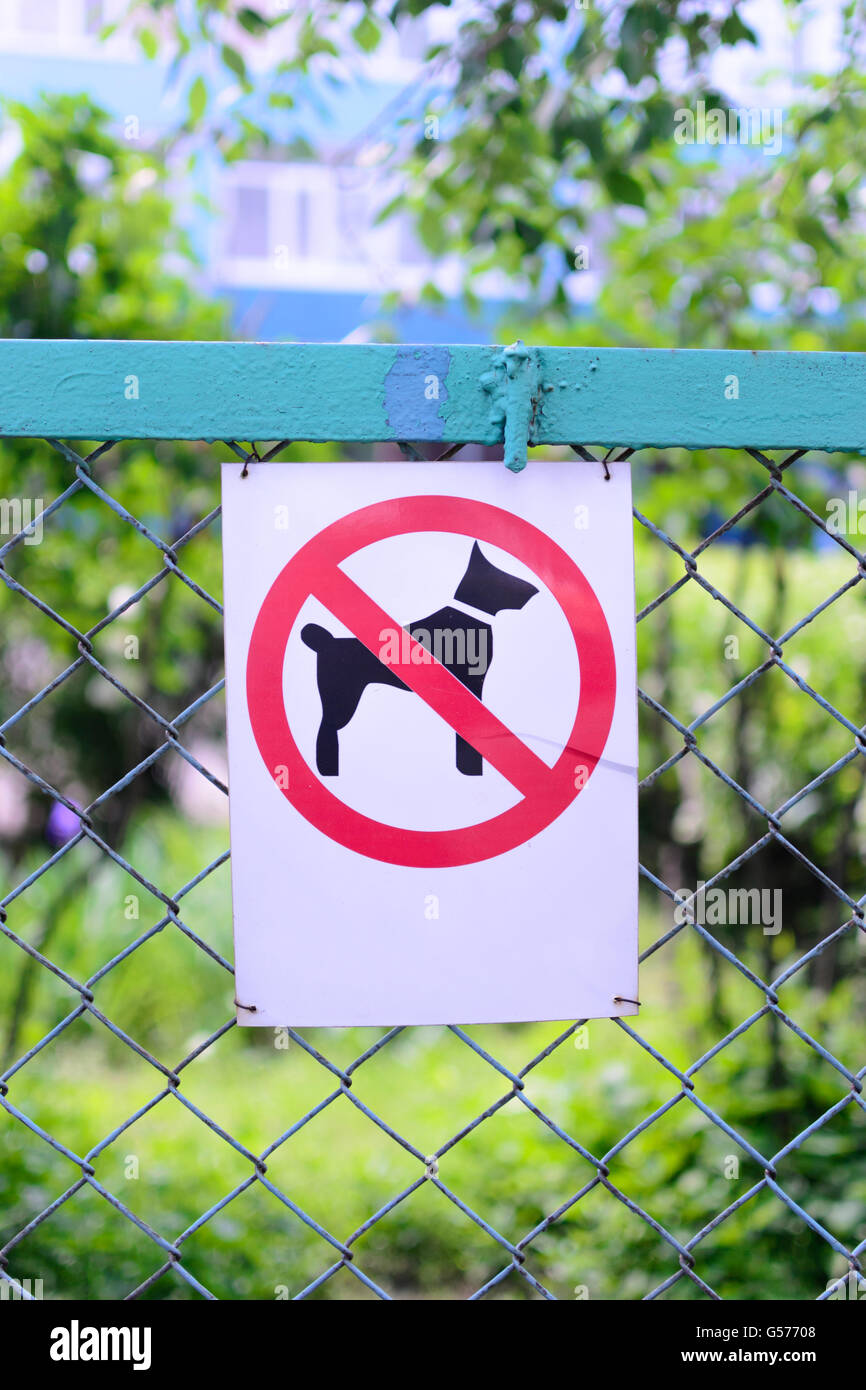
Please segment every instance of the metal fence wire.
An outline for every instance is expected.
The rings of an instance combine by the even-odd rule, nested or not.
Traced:
[[[7,950],[6,969],[11,969],[19,951],[30,958],[34,973],[51,972],[67,1001],[55,1026],[13,1059],[0,1076],[0,1099],[7,1127],[23,1127],[34,1150],[52,1149],[51,1181],[56,1183],[56,1196],[47,1205],[40,1187],[23,1193],[25,1220],[10,1231],[4,1218],[5,1243],[0,1250],[0,1276],[13,1296],[34,1297],[27,1276],[31,1273],[27,1242],[37,1234],[50,1244],[53,1223],[65,1207],[84,1192],[105,1202],[103,1221],[126,1221],[137,1242],[153,1256],[150,1274],[125,1290],[128,1298],[194,1296],[210,1299],[219,1296],[207,1284],[207,1261],[187,1258],[198,1236],[219,1216],[234,1212],[236,1249],[241,1254],[246,1238],[242,1195],[254,1187],[261,1198],[272,1203],[289,1228],[303,1222],[307,1237],[320,1247],[320,1271],[303,1286],[291,1287],[286,1296],[302,1298],[325,1293],[324,1287],[344,1272],[356,1282],[343,1296],[400,1296],[384,1279],[372,1277],[364,1248],[378,1231],[380,1246],[388,1242],[388,1220],[403,1203],[412,1202],[421,1189],[435,1190],[443,1215],[449,1203],[486,1246],[490,1273],[476,1287],[462,1287],[459,1295],[479,1299],[486,1295],[509,1296],[560,1297],[543,1281],[544,1265],[533,1258],[551,1229],[579,1219],[585,1207],[600,1199],[625,1209],[624,1221],[636,1223],[662,1250],[669,1267],[664,1277],[642,1292],[643,1297],[721,1297],[702,1273],[702,1251],[731,1223],[733,1230],[744,1209],[766,1201],[785,1214],[786,1233],[797,1227],[827,1246],[837,1274],[829,1283],[816,1266],[814,1298],[825,1299],[838,1294],[853,1276],[859,1290],[864,1249],[862,1206],[839,1205],[836,1230],[810,1212],[811,1200],[797,1177],[796,1153],[820,1138],[845,1110],[864,1111],[863,1079],[866,1067],[853,1070],[857,1059],[837,1055],[786,1011],[786,991],[792,981],[845,938],[863,937],[865,896],[855,897],[844,882],[835,882],[832,863],[811,862],[787,828],[804,799],[866,755],[865,730],[821,693],[821,672],[816,672],[814,686],[786,657],[787,646],[797,634],[866,578],[866,556],[805,503],[793,489],[792,475],[805,450],[774,456],[757,448],[726,454],[726,467],[739,468],[748,455],[766,474],[765,484],[727,519],[721,519],[692,551],[636,508],[637,532],[645,531],[656,548],[673,560],[679,573],[637,616],[641,624],[688,588],[700,588],[767,648],[765,658],[687,723],[664,704],[658,690],[639,690],[645,717],[665,728],[672,750],[659,766],[642,768],[641,795],[648,796],[667,771],[688,761],[702,766],[748,807],[754,827],[754,840],[734,858],[720,863],[705,882],[706,889],[725,883],[769,845],[795,858],[804,873],[813,876],[834,900],[835,926],[790,959],[776,978],[765,978],[714,932],[695,909],[698,891],[684,901],[684,920],[671,922],[678,883],[664,881],[655,868],[642,867],[643,891],[659,895],[665,929],[643,952],[642,961],[648,963],[659,953],[672,952],[676,941],[689,936],[715,969],[730,967],[749,985],[754,1007],[734,1027],[723,1029],[711,1047],[682,1068],[651,1041],[653,1008],[676,1009],[676,1003],[642,995],[643,1015],[636,1020],[615,1019],[592,1027],[622,1031],[628,1050],[640,1049],[662,1070],[668,1094],[656,1105],[633,1108],[617,1141],[603,1152],[593,1152],[579,1132],[572,1133],[559,1119],[544,1087],[537,1091],[534,1083],[552,1056],[573,1042],[584,1022],[578,1019],[558,1032],[550,1026],[548,1042],[517,1066],[509,1059],[527,1037],[539,1035],[522,1027],[511,1029],[507,1062],[492,1054],[479,1039],[479,1031],[452,1025],[449,1033],[463,1056],[487,1070],[489,1102],[477,1113],[461,1117],[457,1125],[444,1109],[436,1114],[440,1130],[438,1146],[431,1152],[418,1145],[416,1136],[402,1129],[385,1104],[374,1104],[365,1090],[365,1077],[385,1049],[405,1047],[406,1037],[417,1030],[395,1028],[384,1032],[349,1062],[333,1060],[323,1049],[338,1053],[335,1034],[309,1036],[289,1027],[289,1043],[304,1054],[304,1065],[314,1069],[321,1087],[314,1104],[293,1109],[291,1093],[277,1087],[258,1096],[259,1113],[272,1132],[268,1144],[255,1152],[213,1114],[192,1099],[187,1079],[211,1057],[218,1068],[221,1043],[236,1026],[233,1016],[198,1038],[188,1054],[166,1062],[105,1012],[99,998],[108,977],[161,933],[180,933],[229,976],[233,966],[188,919],[187,908],[202,884],[229,859],[227,848],[183,884],[160,883],[124,852],[124,846],[108,843],[97,827],[101,810],[162,759],[176,755],[225,794],[228,788],[184,742],[189,724],[223,690],[221,680],[208,689],[187,692],[185,707],[171,716],[144,699],[97,657],[96,638],[163,583],[184,585],[204,611],[205,621],[219,625],[220,602],[183,568],[189,545],[208,530],[216,544],[218,506],[192,524],[171,544],[128,510],[101,482],[106,451],[122,448],[122,441],[105,442],[86,455],[55,439],[46,442],[61,454],[69,473],[68,486],[33,519],[0,547],[0,569],[6,588],[5,605],[28,605],[67,635],[74,658],[0,724],[0,752],[7,768],[26,779],[49,804],[65,808],[77,827],[45,859],[5,891],[0,902],[0,920]],[[707,578],[701,567],[705,556],[771,499],[800,514],[850,559],[850,574],[844,583],[818,602],[785,632],[771,631]],[[816,706],[843,731],[846,751],[778,805],[763,804],[758,789],[747,790],[734,768],[721,766],[707,750],[704,735],[711,720],[774,668],[798,693],[797,698]],[[87,806],[82,807],[37,766],[31,766],[16,753],[16,736],[22,720],[37,721],[48,702],[80,671],[109,683],[118,697],[132,703],[157,732],[156,743],[138,763]],[[84,632],[15,577],[17,556],[37,522],[45,528],[44,543],[50,554],[51,540],[73,521],[76,505],[88,495],[110,511],[112,527],[134,529],[153,551],[153,573],[135,591],[112,596],[114,606],[99,623]],[[38,938],[15,929],[22,900],[87,842],[127,876],[132,889],[142,889],[158,905],[150,921],[127,923],[128,934],[121,949],[86,978],[78,978],[41,949]],[[178,1129],[180,1147],[188,1143],[190,1116],[222,1144],[228,1165],[230,1149],[242,1170],[237,1181],[227,1179],[220,1199],[207,1204],[184,1229],[156,1229],[137,1212],[135,1197],[106,1178],[106,1153],[154,1110],[178,1115],[177,1106],[186,1111],[187,1125]],[[748,1040],[759,1021],[765,1019],[809,1053],[815,1065],[832,1067],[839,1097],[829,1106],[818,1105],[805,1124],[786,1137],[775,1152],[758,1151],[741,1121],[727,1116],[723,1092],[713,1091],[713,1104],[701,1090],[706,1067],[728,1049]],[[274,1157],[290,1152],[299,1135],[335,1106],[350,1125],[349,1111],[377,1130],[386,1144],[399,1146],[414,1171],[368,1211],[354,1230],[330,1230],[293,1191],[290,1166],[275,1176]],[[655,1216],[652,1201],[636,1201],[617,1174],[618,1163],[630,1145],[679,1110],[698,1112],[697,1121],[716,1127],[726,1151],[754,1170],[754,1181],[739,1183],[735,1195],[692,1231],[681,1229],[682,1223]],[[45,1068],[59,1087],[98,1085],[97,1079],[62,1071],[63,1039],[80,1019],[106,1031],[152,1072],[149,1090],[114,1127],[85,1152],[77,1152],[49,1122],[36,1101],[30,1107],[24,1081],[29,1069]],[[562,1160],[560,1197],[540,1214],[531,1208],[525,1229],[508,1235],[473,1189],[472,1200],[449,1180],[450,1161],[461,1146],[471,1146],[480,1129],[495,1124],[501,1112],[518,1110],[543,1129]],[[609,1104],[613,1090],[627,1090],[627,1075],[618,1074],[594,1100],[599,1109]],[[407,1090],[422,1083],[411,1051],[404,1053],[404,1077]],[[81,537],[80,574],[98,572],[99,556],[87,553],[86,539]],[[260,451],[229,442],[234,454],[258,466]],[[602,466],[603,459],[589,449],[572,446],[587,466]],[[98,1222],[90,1205],[84,1241],[91,1238]],[[672,1179],[661,1168],[653,1180],[661,1187]],[[530,1186],[533,1174],[522,1169],[516,1181]],[[741,1232],[742,1259],[747,1265],[750,1248]],[[224,997],[230,1015],[231,985],[227,983]],[[354,1179],[350,1168],[340,1179],[349,1186]],[[570,1082],[577,1088],[583,1084],[577,1071]],[[185,1192],[186,1203],[195,1202],[195,1193]],[[277,445],[267,456],[276,456],[285,445]],[[621,450],[614,457],[623,459],[632,450]],[[150,956],[139,967],[148,972]],[[522,1221],[522,1208],[513,1214]]]

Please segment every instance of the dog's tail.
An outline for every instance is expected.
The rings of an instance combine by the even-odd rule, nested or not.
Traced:
[[[324,650],[334,639],[332,634],[322,627],[314,623],[307,623],[300,632],[301,639],[308,647],[318,653]]]

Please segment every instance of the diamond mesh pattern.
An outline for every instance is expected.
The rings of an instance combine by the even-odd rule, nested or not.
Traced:
[[[645,792],[682,760],[696,760],[750,808],[761,831],[741,854],[718,867],[706,888],[723,883],[771,843],[793,857],[833,895],[838,907],[836,927],[774,978],[764,978],[697,920],[676,924],[648,946],[642,960],[666,950],[680,934],[696,936],[702,950],[737,970],[754,990],[754,1011],[683,1070],[645,1038],[639,1025],[622,1019],[611,1022],[670,1076],[670,1097],[630,1126],[607,1152],[593,1152],[532,1097],[536,1070],[571,1038],[584,1021],[574,1021],[516,1070],[489,1053],[468,1031],[454,1025],[449,1032],[489,1070],[491,1102],[455,1131],[441,1114],[441,1141],[433,1153],[425,1153],[365,1098],[365,1068],[406,1029],[390,1029],[347,1065],[336,1064],[295,1029],[288,1035],[320,1071],[322,1097],[255,1153],[189,1097],[184,1088],[187,1073],[236,1026],[232,1017],[202,1037],[191,1052],[167,1066],[100,1008],[100,987],[105,978],[165,929],[177,931],[229,975],[232,965],[185,920],[187,901],[228,856],[227,849],[182,885],[163,886],[98,833],[95,814],[158,761],[173,752],[224,794],[228,789],[184,743],[185,728],[224,685],[191,694],[183,711],[170,720],[117,677],[95,654],[96,636],[165,581],[181,583],[218,622],[222,605],[184,570],[185,547],[218,520],[216,507],[170,545],[99,485],[99,461],[115,443],[104,443],[85,457],[55,439],[48,441],[70,467],[71,483],[41,514],[49,546],[54,518],[85,490],[115,514],[117,528],[132,527],[154,549],[154,573],[89,631],[81,631],[15,579],[7,566],[25,531],[0,546],[0,567],[9,603],[30,604],[74,639],[79,655],[0,726],[0,753],[8,766],[79,819],[78,831],[0,899],[0,923],[7,940],[56,977],[70,998],[66,1017],[0,1074],[0,1105],[68,1165],[69,1182],[46,1209],[37,1211],[0,1249],[0,1278],[20,1291],[16,1262],[29,1236],[85,1187],[93,1191],[152,1245],[153,1272],[127,1295],[133,1298],[176,1278],[206,1300],[216,1296],[184,1261],[188,1241],[253,1186],[295,1215],[321,1242],[321,1272],[294,1296],[308,1297],[343,1270],[383,1300],[393,1295],[366,1272],[359,1241],[426,1184],[481,1229],[496,1257],[496,1272],[468,1295],[477,1300],[508,1279],[521,1280],[535,1296],[555,1297],[533,1270],[533,1254],[544,1234],[597,1190],[624,1207],[669,1247],[670,1274],[646,1295],[656,1298],[686,1280],[700,1296],[720,1297],[701,1275],[701,1244],[761,1193],[773,1198],[859,1274],[866,1243],[828,1230],[786,1190],[787,1159],[849,1106],[865,1110],[862,1085],[865,1068],[834,1054],[785,1011],[785,988],[789,981],[844,935],[864,934],[864,897],[855,898],[821,863],[812,863],[786,831],[789,814],[815,789],[866,752],[864,732],[785,660],[786,643],[865,577],[864,556],[845,536],[837,535],[789,487],[790,470],[805,451],[777,460],[756,449],[747,451],[767,474],[767,484],[690,551],[636,509],[635,522],[682,564],[682,573],[637,615],[641,623],[687,586],[698,586],[766,645],[767,657],[690,722],[684,722],[647,691],[639,694],[651,716],[672,729],[677,748],[659,766],[646,769],[640,788]],[[699,565],[704,553],[770,498],[796,509],[851,557],[851,577],[786,631],[775,636],[706,578]],[[156,747],[84,809],[14,752],[16,726],[85,667],[154,723]],[[773,668],[842,728],[848,747],[831,765],[777,806],[766,805],[702,747],[703,731],[713,717]],[[161,904],[164,911],[87,978],[76,978],[14,930],[16,903],[86,840]],[[99,1159],[112,1144],[154,1108],[180,1106],[231,1150],[248,1171],[181,1233],[155,1229],[100,1178]],[[722,1134],[727,1145],[760,1166],[759,1180],[690,1236],[676,1235],[617,1184],[611,1171],[614,1158],[676,1106],[693,1107]],[[775,1152],[762,1152],[701,1093],[702,1069],[767,1017],[838,1073],[840,1098]],[[63,1035],[84,1016],[152,1068],[153,1092],[87,1153],[77,1153],[33,1118],[15,1096],[23,1071],[48,1048],[62,1046]],[[349,1232],[328,1230],[272,1174],[272,1157],[331,1106],[349,1106],[410,1157],[416,1176]],[[440,1176],[440,1162],[506,1107],[521,1108],[568,1149],[580,1179],[531,1229],[511,1240]],[[642,867],[646,886],[673,902],[676,886]],[[829,1288],[816,1283],[815,1297],[828,1298],[845,1282],[844,1274]],[[258,463],[260,455],[230,442],[236,456]],[[603,462],[581,447],[573,446],[582,460]]]

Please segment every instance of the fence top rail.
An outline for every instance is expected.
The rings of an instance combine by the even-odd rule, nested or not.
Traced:
[[[858,452],[866,448],[866,353],[468,345],[354,345],[342,344],[38,340],[0,340],[0,436],[106,440],[122,438],[470,442],[494,446],[510,433],[532,444],[581,444],[699,448],[718,447],[801,448]]]

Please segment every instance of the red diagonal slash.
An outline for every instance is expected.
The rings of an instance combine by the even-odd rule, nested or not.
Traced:
[[[551,768],[501,721],[428,650],[409,636],[405,644],[401,636],[401,659],[386,663],[412,690],[525,796],[537,796],[544,779],[551,779]],[[313,595],[374,654],[381,657],[384,633],[402,633],[402,627],[341,569],[335,567],[316,573]]]

